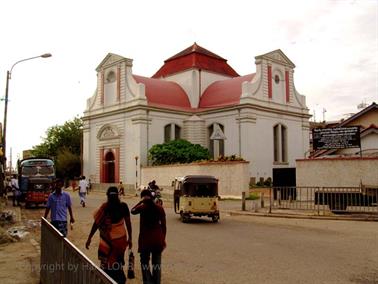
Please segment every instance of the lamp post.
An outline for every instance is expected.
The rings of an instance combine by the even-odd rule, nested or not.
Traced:
[[[11,78],[13,68],[19,63],[30,60],[38,58],[47,58],[53,56],[49,53],[45,53],[45,54],[24,59],[18,61],[13,64],[10,70],[7,71],[6,83],[5,98],[4,118],[3,127],[3,139],[2,143],[3,149],[3,160],[4,174],[6,170],[6,138],[7,118],[8,99],[9,87],[9,81]]]

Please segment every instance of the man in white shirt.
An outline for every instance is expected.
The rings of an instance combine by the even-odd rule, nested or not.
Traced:
[[[85,206],[85,200],[88,188],[88,182],[86,180],[85,176],[82,176],[79,183],[79,189],[80,203],[84,208]]]
[[[21,192],[20,193],[19,187],[18,180],[16,175],[13,175],[11,181],[11,185],[13,196],[13,206],[19,206],[19,200]]]

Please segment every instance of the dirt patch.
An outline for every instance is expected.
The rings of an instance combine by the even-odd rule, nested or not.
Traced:
[[[31,244],[30,239],[25,239],[18,242],[9,243],[5,245],[0,245],[0,283],[15,284],[25,284],[29,283],[31,284],[35,284],[39,283],[39,255],[35,247]]]
[[[0,204],[0,245],[11,243],[16,241],[9,233],[8,231],[11,226],[16,224],[17,217],[17,213],[15,210],[11,210],[7,208],[5,203],[2,201]]]
[[[0,227],[0,245],[8,244],[17,241],[13,238],[12,238],[4,228]]]
[[[15,284],[35,284],[39,283],[39,266],[40,256],[35,244],[36,234],[35,234],[37,230],[35,230],[33,224],[28,224],[21,220],[21,212],[19,207],[13,207],[2,204],[2,216],[3,216],[0,229],[0,283]],[[17,228],[23,228],[27,233],[17,240],[9,234],[9,230],[14,231]]]

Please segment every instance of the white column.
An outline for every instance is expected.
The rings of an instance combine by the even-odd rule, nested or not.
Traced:
[[[171,127],[170,140],[172,140],[170,141],[175,140],[175,124],[171,123],[170,125]]]

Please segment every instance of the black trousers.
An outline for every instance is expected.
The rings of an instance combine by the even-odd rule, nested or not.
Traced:
[[[141,268],[142,272],[143,280],[143,284],[160,284],[161,282],[161,252],[153,252],[145,251],[140,253]],[[152,262],[150,267],[150,256],[151,258],[151,262]],[[151,268],[152,265],[152,270]]]

